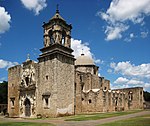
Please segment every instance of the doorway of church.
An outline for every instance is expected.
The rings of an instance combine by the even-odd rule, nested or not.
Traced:
[[[31,104],[29,99],[27,97],[24,103],[25,107],[25,115],[26,117],[30,117],[31,113]]]

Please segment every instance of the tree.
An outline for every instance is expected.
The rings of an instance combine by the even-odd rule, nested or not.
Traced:
[[[8,90],[8,82],[6,81],[2,81],[4,82],[0,83],[0,104],[7,104]]]
[[[144,100],[146,101],[150,101],[150,93],[146,91],[144,91]]]

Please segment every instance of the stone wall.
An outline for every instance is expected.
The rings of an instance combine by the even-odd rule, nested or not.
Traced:
[[[94,69],[97,69],[92,65],[81,65],[77,66],[74,67],[76,67],[76,71],[80,71],[81,72],[94,74]],[[97,74],[96,72],[95,74]]]
[[[57,86],[55,78],[56,74],[56,64],[57,60],[56,57],[50,56],[52,57],[46,57],[42,59],[40,59],[39,64],[39,78],[37,90],[37,99],[38,103],[37,110],[37,114],[52,116],[56,116],[57,100]],[[44,97],[47,97],[43,95],[46,93],[48,93],[49,91],[49,96],[47,96],[48,98],[48,106],[44,105]]]
[[[108,93],[108,91],[110,88],[110,82],[107,80],[103,78],[101,78],[94,74],[81,72],[80,71],[76,71],[75,78],[75,88],[76,102],[76,106],[75,110],[76,114],[92,112],[101,112],[110,111],[112,110],[110,104],[111,106],[111,92]]]
[[[128,88],[120,89],[115,89],[115,91],[118,91],[126,93],[125,94],[125,108],[126,110],[133,109],[143,109],[143,88],[141,87],[136,87],[132,88]]]
[[[90,73],[86,73],[78,71],[76,71],[75,78],[75,87],[76,105],[75,110],[76,114],[86,113],[93,112],[103,112],[120,111],[136,109],[143,109],[143,88],[138,87],[136,88],[131,88],[119,89],[111,90],[110,87],[110,81],[106,79],[103,77],[98,77],[97,75],[93,75]]]
[[[37,96],[36,95],[36,91],[38,80],[38,63],[35,62],[31,60],[28,60],[22,64],[20,76],[21,76],[21,79],[19,89],[20,92],[19,97],[19,116],[21,117],[25,117],[27,116],[26,114],[28,113],[30,117],[36,117],[36,104],[37,106],[36,100]],[[29,101],[30,107],[28,111],[27,113],[26,107],[26,104],[25,104],[28,99]],[[26,79],[27,77],[28,79],[28,80]],[[26,84],[27,83],[29,84]]]
[[[19,92],[20,94],[19,89],[19,85],[20,83],[18,82],[21,82],[20,71],[21,73],[21,66],[19,65],[17,66],[15,66],[8,69],[8,112],[10,117],[18,117],[19,115]]]
[[[70,115],[74,114],[74,59],[68,57],[62,56],[64,55],[56,54],[58,55],[53,55],[43,58],[45,59],[40,59],[39,66],[39,75],[38,94],[38,104],[39,104],[37,109],[39,114],[41,114],[45,116],[53,116],[53,117],[65,115]],[[47,107],[44,107],[44,94],[47,92],[49,92],[48,100],[49,104]],[[47,88],[42,88],[45,87]]]
[[[63,55],[58,54],[57,57],[56,69],[57,71],[56,70],[57,76],[56,75],[57,91],[58,95],[57,98],[57,114],[58,116],[69,115],[73,115],[74,113],[74,59],[67,57]]]

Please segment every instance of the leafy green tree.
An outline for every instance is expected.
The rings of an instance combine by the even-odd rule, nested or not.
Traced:
[[[150,101],[150,93],[146,91],[144,91],[144,100],[146,101]]]
[[[7,104],[8,90],[8,82],[6,81],[2,81],[4,82],[0,83],[0,104]]]

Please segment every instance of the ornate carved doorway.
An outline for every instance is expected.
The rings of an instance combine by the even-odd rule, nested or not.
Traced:
[[[25,107],[25,116],[30,117],[31,113],[31,104],[29,99],[27,98],[26,98],[24,103]]]

